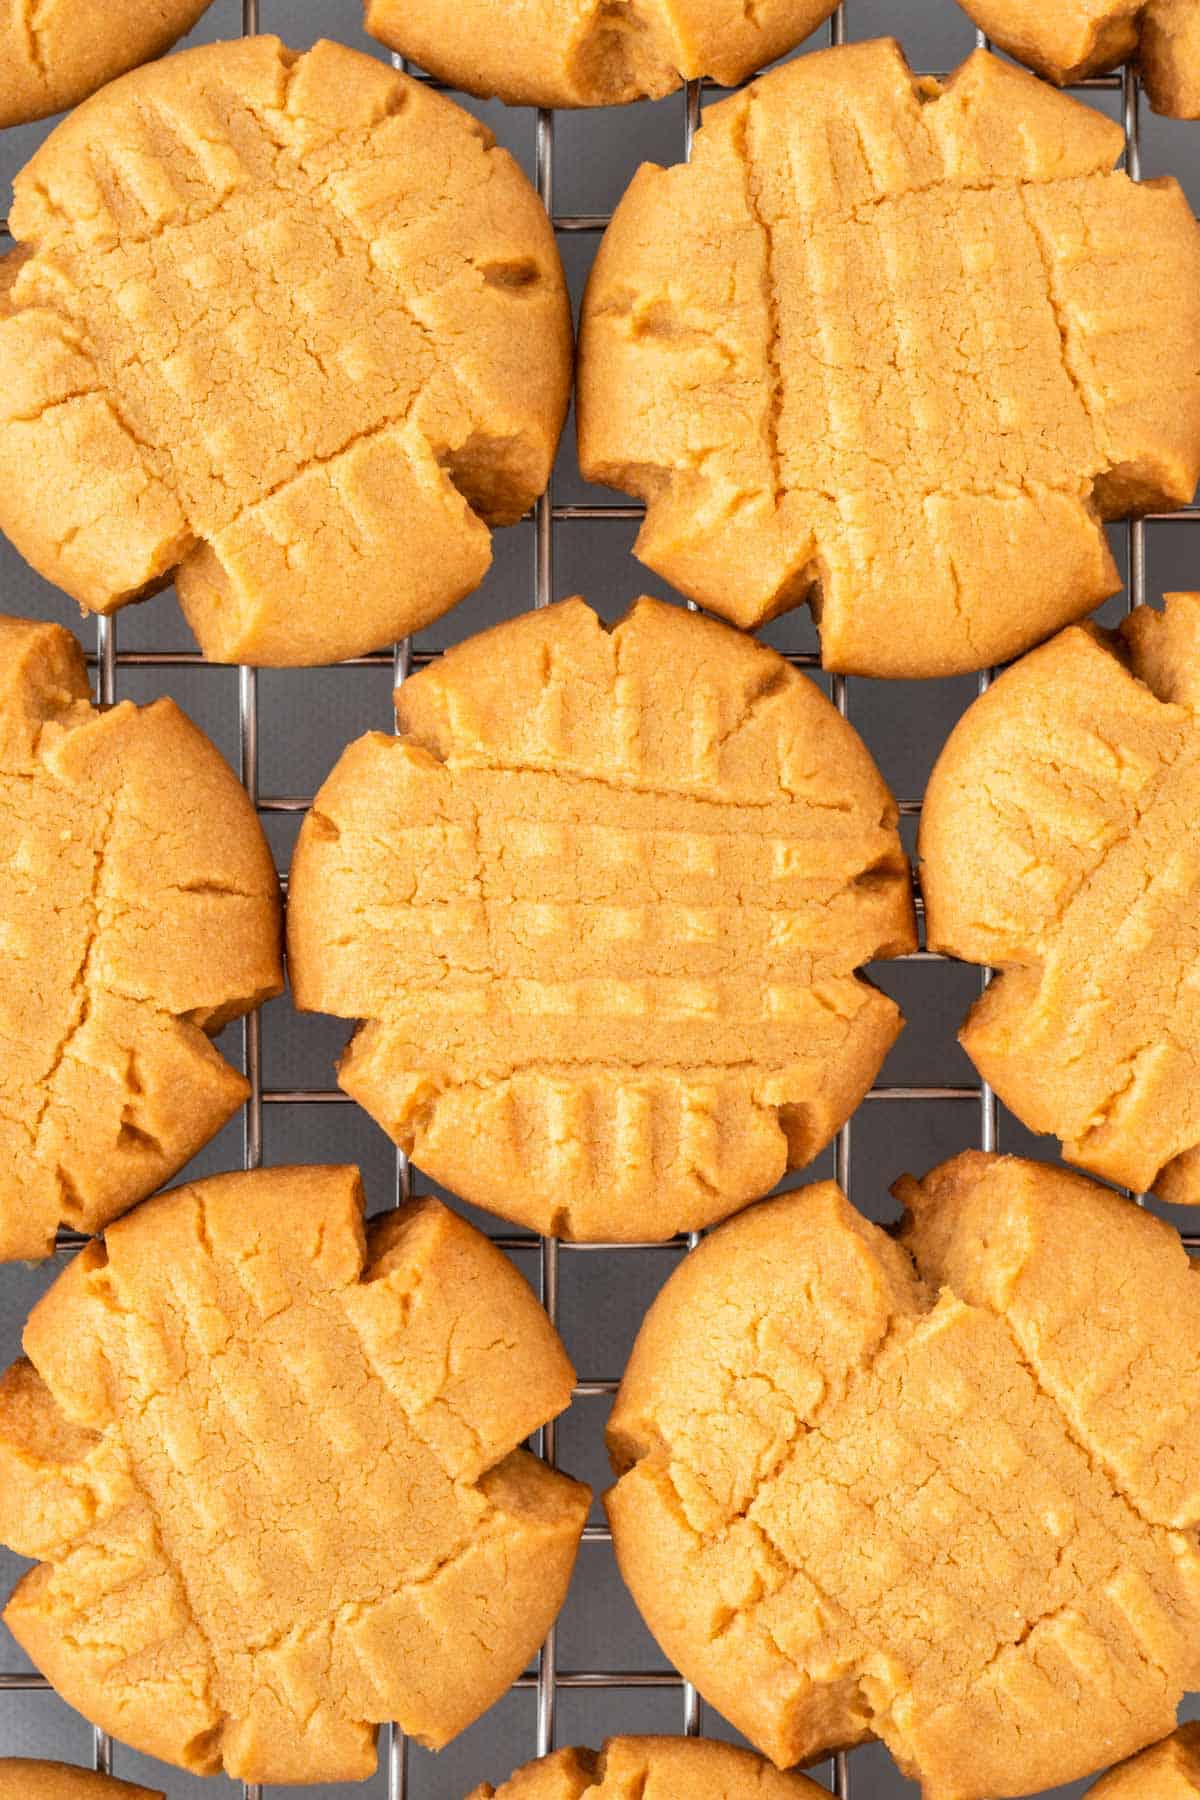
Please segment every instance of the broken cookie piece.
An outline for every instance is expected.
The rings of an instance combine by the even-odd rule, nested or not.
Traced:
[[[508,103],[563,108],[621,104],[645,97],[659,99],[688,81],[708,76],[730,87],[794,48],[833,12],[836,0],[624,0],[570,0],[547,7],[544,0],[462,0],[450,7],[442,0],[366,0],[366,29],[384,44],[455,87],[485,97],[497,96]]]
[[[517,522],[547,484],[571,378],[571,319],[552,227],[529,182],[481,124],[444,98],[368,56],[325,41],[301,56],[267,36],[183,51],[113,83],[61,123],[16,179],[0,333],[0,526],[35,567],[90,610],[107,614],[174,581],[181,605],[208,659],[273,665],[322,663],[374,650],[436,618],[478,585],[490,564],[490,526]]]
[[[94,1723],[142,1751],[195,1773],[280,1784],[363,1779],[374,1769],[377,1725],[390,1719],[430,1747],[440,1747],[505,1692],[545,1634],[564,1596],[588,1504],[588,1491],[517,1446],[570,1403],[574,1374],[555,1331],[527,1284],[499,1249],[435,1200],[419,1200],[364,1226],[362,1185],[352,1168],[291,1168],[217,1177],[148,1201],[70,1263],[28,1318],[23,1359],[0,1380],[0,1540],[39,1562],[10,1596],[3,1620],[61,1695]]]
[[[1024,1125],[1060,1137],[1065,1158],[1113,1182],[1178,1203],[1200,1204],[1200,605],[1200,594],[1169,594],[1163,612],[1141,606],[1114,636],[1075,626],[1006,671],[960,720],[938,759],[925,796],[919,845],[929,947],[1000,970],[966,1020],[960,1040],[981,1073]]]
[[[1173,1728],[1178,1701],[1200,1678],[1200,1284],[1177,1233],[1115,1194],[1061,1169],[971,1151],[895,1191],[909,1212],[897,1240],[867,1221],[828,1183],[764,1202],[717,1229],[673,1274],[644,1320],[610,1419],[609,1447],[619,1478],[606,1500],[620,1569],[651,1631],[683,1675],[781,1768],[878,1736],[929,1800],[999,1800],[1063,1784],[1138,1750]]]
[[[466,1800],[820,1800],[827,1792],[802,1775],[781,1773],[748,1751],[721,1742],[664,1736],[611,1737],[599,1753],[577,1748],[564,1749],[523,1766],[497,1789],[488,1784],[477,1787]]]
[[[860,739],[813,684],[775,653],[714,621],[644,598],[611,631],[577,598],[506,623],[457,646],[396,691],[399,737],[373,733],[349,747],[319,792],[299,838],[289,884],[290,969],[297,1006],[364,1021],[339,1066],[339,1081],[431,1177],[462,1197],[541,1231],[582,1239],[660,1239],[722,1218],[818,1154],[865,1095],[902,1023],[894,1003],[856,973],[865,964],[915,947],[912,899],[894,802]]]
[[[584,474],[646,501],[637,556],[698,603],[748,629],[811,600],[826,668],[874,676],[925,677],[978,669],[1012,657],[1089,611],[1121,586],[1102,522],[1191,501],[1200,471],[1200,233],[1184,193],[1170,180],[1138,184],[1113,169],[1125,141],[1117,124],[982,51],[941,84],[913,75],[896,43],[881,39],[802,56],[706,111],[690,163],[669,169],[643,165],[616,210],[589,280],[583,313],[578,384],[579,451]]]
[[[280,894],[272,857],[250,800],[219,752],[167,697],[141,709],[127,701],[101,712],[92,708],[83,656],[72,634],[55,625],[0,617],[0,1237],[0,1260],[47,1256],[59,1224],[92,1233],[169,1178],[224,1125],[248,1095],[249,1086],[212,1046],[210,1036],[282,989]]]

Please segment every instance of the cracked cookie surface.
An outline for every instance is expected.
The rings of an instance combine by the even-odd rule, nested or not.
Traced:
[[[420,1200],[363,1227],[361,1185],[353,1168],[296,1168],[218,1177],[149,1201],[81,1253],[33,1310],[24,1333],[25,1356],[0,1382],[0,1537],[18,1552],[44,1560],[18,1584],[3,1617],[17,1639],[70,1704],[134,1747],[195,1772],[280,1783],[365,1778],[375,1766],[376,1724],[393,1719],[426,1744],[439,1747],[481,1713],[518,1675],[561,1605],[586,1513],[588,1492],[516,1446],[569,1403],[574,1375],[556,1333],[521,1275],[480,1233],[433,1200]]]
[[[371,57],[326,42],[299,56],[262,37],[187,50],[124,78],[71,114],[16,177],[0,325],[0,526],[38,570],[93,611],[108,612],[174,579],[184,613],[209,659],[267,664],[319,663],[375,649],[435,618],[478,585],[490,563],[490,525],[516,522],[545,486],[569,392],[572,326],[550,220],[517,166],[469,114]]]
[[[1042,0],[959,0],[965,11],[1000,47],[1057,83],[1069,84],[1136,58],[1146,94],[1156,112],[1183,118],[1200,118],[1200,0],[1056,0],[1049,6]]]
[[[584,300],[578,398],[580,460],[585,474],[647,501],[636,554],[686,594],[747,628],[811,598],[826,667],[880,676],[933,676],[1007,659],[1090,609],[1120,586],[1100,519],[1190,501],[1200,469],[1200,231],[1174,182],[1136,184],[1112,169],[1124,142],[1117,125],[981,51],[942,85],[912,76],[897,45],[881,40],[804,56],[707,111],[689,165],[639,170],[606,232]]]
[[[5,0],[0,7],[0,128],[39,119],[74,105],[117,76],[163,53],[194,25],[212,0],[104,0],[101,6],[80,5],[71,0]]]
[[[708,76],[731,87],[795,47],[834,11],[834,0],[623,0],[465,0],[449,8],[440,0],[366,0],[366,29],[383,43],[455,87],[508,102],[558,108],[620,104],[644,97],[660,98],[690,80]]]
[[[1140,1754],[1107,1775],[1089,1791],[1088,1800],[1193,1800],[1200,1795],[1200,1724],[1193,1722],[1183,1726],[1169,1738]]]
[[[1164,613],[1140,607],[1115,639],[1075,626],[1004,673],[960,721],[938,759],[925,797],[919,846],[930,947],[1001,970],[967,1017],[960,1039],[979,1070],[1027,1127],[1060,1137],[1065,1158],[1109,1180],[1180,1204],[1200,1202],[1200,594],[1168,595]]]
[[[0,1758],[0,1800],[166,1800],[161,1790],[151,1790],[102,1774],[58,1762],[18,1758]]]
[[[102,713],[92,708],[83,656],[73,636],[56,626],[0,617],[0,1185],[0,1260],[48,1255],[59,1223],[91,1233],[167,1180],[224,1125],[248,1095],[248,1085],[211,1044],[210,1035],[282,989],[280,899],[271,853],[245,792],[213,745],[167,698],[140,709],[127,701]]]
[[[826,1791],[799,1774],[780,1773],[753,1753],[717,1741],[661,1736],[637,1736],[609,1738],[600,1753],[578,1748],[564,1749],[522,1767],[497,1789],[487,1783],[475,1789],[467,1800],[685,1800],[689,1795],[698,1800],[820,1800]]]
[[[1200,1677],[1200,1282],[1175,1231],[1070,1171],[970,1152],[895,1190],[910,1211],[898,1242],[861,1217],[829,1182],[762,1203],[712,1233],[668,1281],[643,1323],[610,1419],[609,1446],[620,1479],[606,1498],[618,1562],[643,1616],[672,1662],[753,1742],[782,1767],[877,1735],[929,1800],[990,1800],[1051,1788],[1142,1747],[1173,1727],[1178,1700]]]
[[[643,598],[610,633],[578,598],[509,622],[458,646],[397,690],[398,739],[374,733],[350,746],[322,788],[300,834],[289,885],[289,960],[297,1006],[364,1021],[338,1068],[340,1083],[434,1179],[465,1199],[544,1231],[593,1240],[659,1238],[711,1224],[814,1157],[862,1099],[901,1025],[896,1005],[854,973],[865,963],[915,946],[909,877],[893,800],[860,740],[816,688],[770,649],[682,608]]]

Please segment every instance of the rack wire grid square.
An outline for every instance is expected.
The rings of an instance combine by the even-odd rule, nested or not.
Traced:
[[[98,702],[171,692],[237,765],[285,873],[295,832],[315,789],[348,740],[390,719],[390,689],[452,642],[495,620],[579,591],[613,617],[639,592],[671,593],[628,555],[641,511],[581,482],[568,426],[551,488],[527,521],[496,538],[496,562],[482,589],[415,641],[326,670],[269,672],[204,665],[167,598],[88,626]],[[516,1765],[561,1743],[593,1742],[617,1730],[733,1734],[659,1654],[622,1587],[598,1506],[586,1529],[571,1593],[558,1624],[510,1694],[437,1758],[385,1727],[377,1775],[369,1782],[308,1788],[317,1800],[458,1800],[481,1779],[501,1782]],[[1029,1136],[980,1083],[955,1042],[956,1027],[980,984],[980,973],[921,949],[871,972],[902,1004],[909,1024],[863,1108],[813,1168],[788,1178],[788,1187],[832,1172],[868,1216],[889,1220],[888,1182],[974,1143],[1054,1160],[1054,1145]],[[223,1047],[243,1064],[253,1092],[240,1118],[190,1165],[188,1175],[297,1160],[359,1162],[375,1210],[429,1187],[333,1083],[333,1062],[347,1031],[338,1021],[300,1018],[284,997],[233,1029],[242,1038]],[[601,1427],[628,1348],[649,1300],[690,1244],[614,1246],[561,1244],[522,1233],[466,1208],[532,1279],[582,1373],[570,1412],[542,1432],[541,1453],[602,1489],[606,1476]],[[640,161],[688,156],[712,84],[698,83],[658,104],[554,115],[458,98],[486,121],[527,170],[552,216],[575,300],[613,206]],[[793,612],[762,634],[818,680],[865,737],[900,801],[907,844],[912,849],[925,777],[952,724],[992,675],[929,683],[890,683],[822,676],[810,617]],[[166,1789],[171,1800],[228,1794],[258,1800],[285,1790],[185,1776],[115,1743],[64,1706],[4,1631],[0,1651],[0,1754],[55,1755]],[[921,72],[947,72],[982,39],[951,0],[847,0],[804,49],[895,32]],[[1127,590],[1099,615],[1106,621],[1169,588],[1200,585],[1198,506],[1111,529]],[[1076,96],[1123,121],[1130,174],[1175,173],[1200,200],[1200,126],[1157,120],[1144,110],[1135,73],[1129,69],[1081,84]],[[360,0],[216,0],[187,43],[272,29],[298,49],[327,34],[384,57],[362,30]],[[917,1792],[873,1745],[809,1771],[841,1800],[900,1800]],[[13,1265],[0,1272],[0,1352],[12,1359],[27,1310],[80,1240],[61,1233],[58,1256],[36,1270]],[[71,603],[0,544],[0,609],[73,623]],[[0,146],[0,174],[9,181],[53,122],[7,131]],[[1200,1216],[1169,1211],[1193,1251],[1200,1247]],[[4,1556],[5,1591],[22,1565]],[[1059,1800],[1085,1792],[1082,1782],[1056,1791]]]

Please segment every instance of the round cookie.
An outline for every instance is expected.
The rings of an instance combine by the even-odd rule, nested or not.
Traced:
[[[250,801],[219,752],[170,700],[93,710],[83,656],[75,639],[59,626],[0,617],[0,1045],[0,1260],[48,1255],[58,1224],[93,1232],[169,1178],[226,1123],[250,1090],[209,1041],[212,1034],[282,989],[280,898],[273,860]]]
[[[1121,585],[1100,520],[1190,501],[1200,472],[1200,232],[1175,182],[1136,184],[1111,169],[1124,144],[1116,124],[981,51],[942,85],[912,75],[896,43],[883,39],[803,56],[707,111],[689,165],[639,170],[605,234],[584,301],[578,399],[580,461],[586,476],[639,495],[648,504],[636,554],[684,593],[747,628],[811,599],[826,667],[877,676],[940,676],[1004,661],[1089,610]]]
[[[195,24],[212,0],[103,0],[99,6],[80,5],[78,0],[10,0],[0,16],[0,127],[26,123],[71,107],[117,76],[163,53]]]
[[[642,598],[610,633],[581,599],[525,615],[459,645],[397,690],[399,738],[373,733],[349,747],[321,789],[300,834],[289,883],[289,963],[297,1007],[365,1021],[339,1065],[339,1082],[434,1180],[465,1199],[541,1231],[591,1240],[661,1239],[720,1219],[817,1155],[866,1093],[902,1023],[894,1003],[854,973],[865,963],[915,946],[909,872],[892,799],[861,741],[816,688],[774,652],[681,608]]]
[[[1089,1800],[1193,1800],[1200,1795],[1200,1724],[1193,1722],[1182,1726],[1172,1736],[1112,1771],[1089,1791]]]
[[[1178,1700],[1200,1677],[1200,1287],[1177,1233],[1116,1195],[1062,1169],[970,1152],[895,1190],[910,1211],[899,1242],[860,1216],[829,1182],[762,1203],[715,1231],[673,1273],[643,1323],[610,1419],[609,1446],[620,1479],[606,1498],[620,1570],[665,1654],[731,1721],[782,1768],[878,1735],[929,1800],[995,1800],[1057,1786],[1138,1749],[1173,1728]]]
[[[0,1800],[166,1800],[161,1790],[151,1790],[104,1775],[58,1762],[16,1758],[0,1758]]]
[[[366,0],[366,29],[379,40],[454,87],[510,103],[555,108],[599,106],[665,96],[689,80],[707,76],[732,87],[799,44],[834,11],[835,0],[762,0],[750,7],[737,0],[633,0],[616,7],[599,0],[464,0],[450,8],[440,0]]]
[[[434,1200],[417,1201],[364,1227],[357,1170],[299,1167],[215,1178],[151,1200],[78,1255],[29,1316],[25,1354],[0,1381],[0,1537],[19,1553],[44,1560],[17,1585],[3,1617],[18,1641],[71,1706],[138,1749],[192,1771],[274,1784],[363,1779],[375,1766],[376,1723],[393,1719],[425,1744],[438,1748],[491,1704],[519,1674],[561,1606],[587,1510],[587,1491],[516,1446],[569,1404],[574,1375],[556,1333],[521,1275],[481,1234]]]
[[[959,0],[967,14],[1002,48],[1058,84],[1069,84],[1136,58],[1149,101],[1156,112],[1183,118],[1200,118],[1200,0],[1055,0],[1052,6],[1041,0]]]
[[[1165,612],[1139,608],[1115,638],[1075,626],[1007,671],[963,716],[940,755],[925,797],[919,843],[929,945],[942,952],[1001,969],[963,1025],[960,1041],[984,1077],[1028,1128],[1060,1137],[1065,1158],[1116,1183],[1181,1203],[1200,1204],[1200,844],[1200,594],[1168,595]]]
[[[609,1738],[600,1753],[578,1748],[563,1749],[523,1767],[497,1789],[486,1783],[474,1789],[468,1800],[635,1800],[685,1800],[690,1795],[702,1800],[819,1800],[827,1792],[800,1774],[779,1772],[751,1753],[723,1742],[663,1736]]]
[[[35,567],[92,611],[108,613],[174,580],[181,604],[207,658],[273,665],[320,663],[376,649],[435,618],[478,585],[490,563],[490,526],[517,521],[547,484],[572,373],[569,307],[551,224],[525,176],[476,119],[372,57],[326,42],[299,56],[266,36],[183,51],[124,78],[71,114],[16,178],[0,325],[0,526]]]

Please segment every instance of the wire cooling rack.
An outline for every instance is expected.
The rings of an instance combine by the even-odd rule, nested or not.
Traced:
[[[573,1690],[664,1688],[678,1693],[678,1727],[691,1736],[703,1729],[705,1708],[695,1688],[674,1671],[560,1666],[554,1628],[537,1656],[536,1666],[515,1684],[536,1694],[535,1726],[525,1754],[541,1755],[555,1747],[559,1694]],[[311,1106],[352,1104],[337,1088],[264,1086],[261,1015],[254,1014],[242,1023],[244,1068],[252,1091],[242,1114],[242,1164],[250,1170],[262,1164],[264,1107],[286,1105]],[[534,509],[530,600],[536,608],[549,604],[554,595],[553,566],[558,528],[583,521],[612,524],[639,520],[642,507],[617,503],[555,504],[549,491]],[[257,670],[244,667],[224,672],[236,682],[241,780],[260,815],[301,814],[310,806],[312,796],[262,792],[259,775],[260,716]],[[117,701],[122,669],[176,668],[203,663],[197,650],[120,649],[116,617],[96,620],[95,651],[89,655],[100,705]],[[866,1097],[871,1106],[958,1102],[976,1111],[978,1146],[993,1151],[998,1143],[998,1106],[987,1084],[946,1086],[876,1086]],[[560,1324],[559,1275],[561,1258],[587,1253],[685,1249],[696,1239],[664,1245],[604,1245],[564,1243],[513,1232],[493,1239],[506,1250],[537,1253],[540,1264],[540,1295],[551,1318]],[[537,189],[561,236],[602,233],[609,214],[555,211],[555,114],[544,110],[536,115],[533,173]],[[1126,168],[1136,178],[1140,176],[1139,87],[1134,70],[1081,82],[1080,88],[1109,91],[1120,100],[1126,141]],[[1147,599],[1146,523],[1150,522],[1200,522],[1200,505],[1128,524],[1128,602],[1130,609]],[[408,1743],[397,1727],[384,1727],[380,1749],[388,1800],[411,1800]],[[439,653],[406,639],[391,650],[351,659],[350,667],[391,667],[396,685]],[[681,148],[689,156],[709,83],[689,83],[681,98]],[[834,1175],[849,1195],[853,1193],[852,1123],[845,1124],[834,1145]],[[855,1794],[854,1760],[841,1754],[828,1765],[833,1794],[848,1800]],[[611,1396],[618,1384],[612,1372],[580,1379],[576,1398]],[[0,1673],[0,1690],[43,1689],[49,1684],[35,1672]],[[394,1202],[401,1205],[415,1189],[407,1158],[396,1152]],[[97,1770],[112,1771],[114,1745],[105,1733],[94,1732],[93,1759]],[[832,699],[843,716],[852,718],[851,681],[836,675],[831,682]],[[591,1523],[585,1528],[582,1557],[611,1542],[607,1527]],[[828,42],[844,42],[850,1],[838,7],[828,25]],[[260,29],[260,0],[240,0],[243,34]],[[541,1452],[550,1464],[556,1462],[556,1429],[552,1423],[541,1432]],[[784,652],[797,667],[820,666],[815,652]],[[902,797],[900,814],[915,819],[921,811],[920,797]],[[925,948],[921,947],[902,960],[934,963],[945,960]],[[59,1234],[59,1251],[72,1251],[81,1239],[66,1231]],[[261,1787],[242,1783],[242,1800],[264,1800]],[[994,671],[979,676],[979,692],[986,690]],[[261,22],[286,28],[283,18]],[[1194,1250],[1200,1238],[1185,1239]]]

